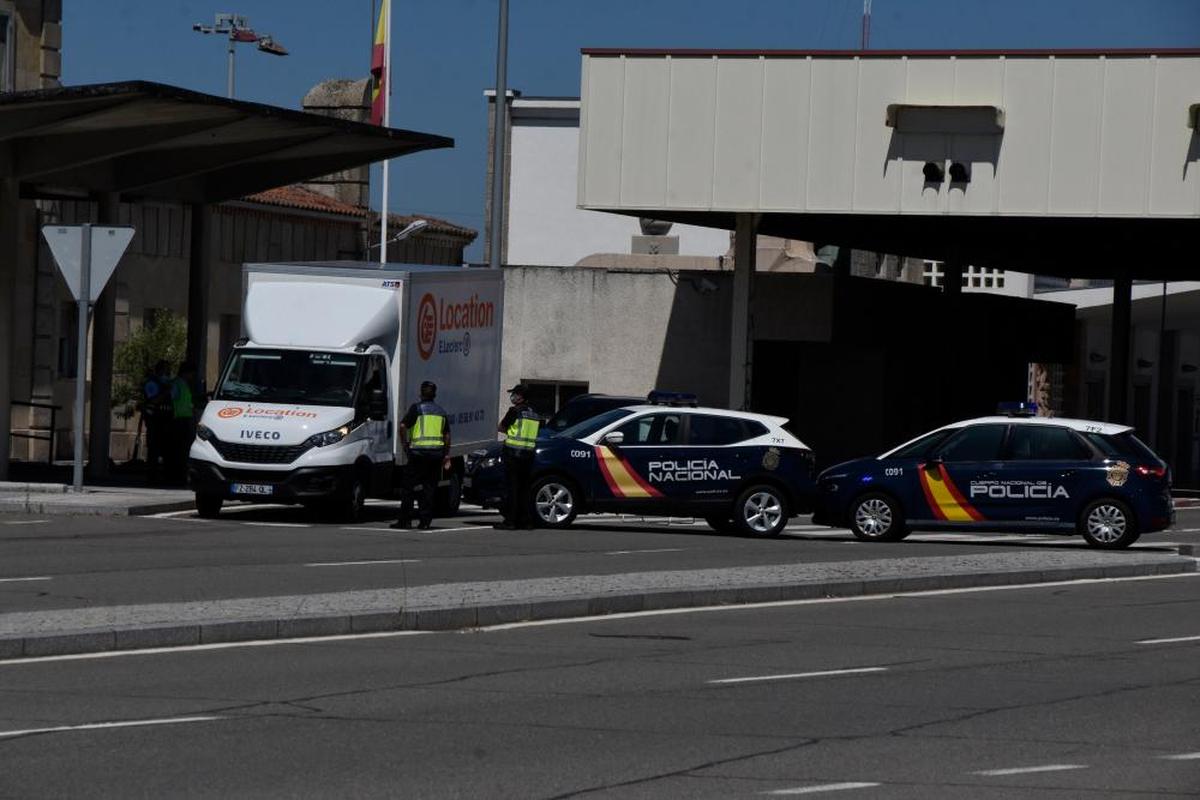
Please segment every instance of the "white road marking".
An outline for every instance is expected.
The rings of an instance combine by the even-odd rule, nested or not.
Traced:
[[[311,527],[309,524],[299,523],[267,522],[257,521],[247,521],[247,522],[240,523],[247,526],[268,527],[297,528],[307,528]]]
[[[384,560],[367,560],[336,562],[317,562],[304,564],[305,567],[330,567],[345,566],[368,565],[397,564],[421,563],[419,560],[411,559],[398,559]]]
[[[193,716],[187,717],[152,719],[56,726],[50,727],[21,730],[0,731],[0,738],[39,734],[73,731],[82,731],[164,725],[171,725],[221,720],[226,718],[217,716]]]
[[[163,512],[147,515],[148,518],[159,519],[169,519],[181,517],[188,515],[193,515],[196,513],[194,509],[186,509],[186,510]]]
[[[30,520],[8,521],[3,524],[8,525],[15,526],[22,525],[31,525],[48,523],[52,520],[44,519],[39,519],[37,520]]]
[[[887,671],[888,667],[866,667],[862,668],[853,668],[834,670],[826,670],[801,673],[766,675],[710,680],[706,683],[713,684],[734,684],[820,677],[882,672]]]
[[[1168,638],[1163,638],[1139,640],[1134,643],[1143,645],[1176,643],[1200,641],[1200,635],[1189,636]]]
[[[971,774],[983,776],[1003,776],[1020,774],[1075,770],[1087,768],[1087,765],[1077,764],[1051,764],[1028,767],[1020,767],[978,771]]]
[[[777,796],[790,796],[825,792],[878,787],[881,783],[871,782],[844,782],[783,789],[765,792],[762,794]]]
[[[216,643],[170,647],[150,648],[10,659],[0,661],[0,666],[14,666],[27,664],[104,659],[131,656],[187,653],[191,652],[282,645],[292,645],[422,635],[427,635],[433,631],[413,630],[402,630],[327,636],[305,637]]]
[[[1169,532],[1177,533],[1180,532],[1200,532],[1200,528],[1184,528],[1180,529],[1178,528],[1169,529]]]
[[[661,548],[657,549],[631,550],[621,550],[604,552],[604,554],[612,556],[619,555],[651,553],[660,553],[683,552],[683,548]]]
[[[1158,758],[1165,760],[1196,760],[1200,759],[1200,752],[1192,752],[1190,753],[1186,753],[1166,755],[1158,756]]]
[[[30,577],[8,578],[0,578],[0,583],[30,582],[35,581],[47,581],[53,579],[48,576],[41,576],[39,577]]]

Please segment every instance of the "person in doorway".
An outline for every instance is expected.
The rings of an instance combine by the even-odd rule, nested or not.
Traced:
[[[146,434],[146,461],[148,482],[154,484],[162,482],[169,463],[170,453],[170,439],[172,431],[171,389],[168,376],[169,364],[164,360],[159,360],[145,378],[142,385],[141,412]]]
[[[194,363],[185,361],[170,384],[170,399],[172,414],[171,452],[169,477],[173,482],[181,483],[185,480],[188,453],[195,435],[195,413],[194,388],[196,377],[196,369]]]
[[[532,528],[534,521],[530,512],[529,483],[537,437],[543,419],[527,403],[527,387],[521,383],[509,389],[511,406],[499,424],[497,431],[505,435],[501,459],[504,467],[506,494],[502,511],[503,521],[495,526],[497,529],[510,530],[521,528]]]
[[[450,424],[447,413],[436,403],[437,385],[426,380],[420,386],[420,401],[411,405],[399,424],[398,433],[407,458],[402,482],[402,501],[398,520],[390,527],[398,529],[410,528],[414,507],[414,501],[419,499],[419,529],[431,529],[436,489],[444,469],[449,469],[449,452],[451,444]]]

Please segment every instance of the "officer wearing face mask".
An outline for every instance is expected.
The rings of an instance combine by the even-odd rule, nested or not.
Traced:
[[[526,399],[527,387],[521,383],[509,389],[511,406],[499,424],[497,431],[505,435],[502,459],[505,475],[506,497],[502,510],[503,522],[497,525],[497,529],[533,528],[529,496],[530,478],[537,437],[542,421],[541,417],[530,407]]]

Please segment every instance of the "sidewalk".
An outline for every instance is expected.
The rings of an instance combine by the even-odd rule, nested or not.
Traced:
[[[86,608],[0,614],[0,660],[105,651],[402,630],[454,630],[521,621],[557,619],[648,610],[869,595],[1073,580],[1195,573],[1198,559],[1172,552],[1110,552],[1060,550],[979,555],[847,561],[478,582],[303,595]]]
[[[86,486],[80,494],[72,491],[70,486],[57,483],[34,483],[0,482],[0,513],[18,513],[52,515],[97,515],[118,516],[141,515],[194,509],[194,494],[183,488],[166,489],[107,486]]]

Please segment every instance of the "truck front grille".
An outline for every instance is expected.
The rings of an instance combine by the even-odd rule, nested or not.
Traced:
[[[256,445],[224,442],[213,437],[210,442],[222,457],[227,462],[254,464],[290,464],[313,446],[307,442],[296,445],[285,446],[265,445]]]

